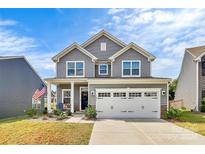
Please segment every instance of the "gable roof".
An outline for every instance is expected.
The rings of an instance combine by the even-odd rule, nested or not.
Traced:
[[[40,79],[44,84],[45,85],[47,85],[45,82],[38,74],[32,66],[24,56],[0,56],[0,60],[4,60],[15,59],[23,59],[33,71]]]
[[[62,57],[73,50],[73,49],[77,49],[89,57],[94,61],[98,59],[97,58],[85,49],[81,47],[81,46],[76,43],[71,44],[69,47],[66,48],[62,51],[53,57],[52,59],[54,62],[58,62],[61,57]]]
[[[104,30],[102,30],[96,34],[82,44],[81,45],[84,49],[86,47],[96,40],[102,36],[105,36],[114,42],[122,47],[125,47],[126,45],[126,44],[111,34]]]
[[[116,53],[110,57],[109,56],[109,60],[110,60],[114,61],[115,59],[116,58],[131,48],[132,48],[137,52],[138,52],[148,58],[148,60],[152,61],[155,60],[156,57],[151,54],[139,46],[132,42],[131,43]]]
[[[205,45],[203,46],[199,46],[190,48],[186,48],[186,52],[187,50],[195,59],[196,60],[202,59],[201,58],[204,54],[205,56]]]

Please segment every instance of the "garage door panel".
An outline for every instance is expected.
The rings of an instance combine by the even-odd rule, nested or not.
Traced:
[[[96,92],[97,98],[96,103],[96,107],[98,114],[97,118],[159,118],[160,112],[160,91],[152,91],[145,89],[140,91],[139,92],[137,88],[132,90],[124,89],[120,90],[120,89],[112,89],[97,90],[97,94]]]

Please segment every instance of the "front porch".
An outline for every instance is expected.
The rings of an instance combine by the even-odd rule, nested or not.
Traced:
[[[49,113],[52,112],[51,103],[51,85],[56,85],[57,99],[57,103],[56,101],[58,108],[59,106],[62,108],[59,108],[65,110],[70,110],[72,114],[73,113],[78,111],[82,111],[87,107],[88,103],[88,83],[86,79],[64,79],[52,78],[50,79],[46,79],[47,85],[47,108]]]

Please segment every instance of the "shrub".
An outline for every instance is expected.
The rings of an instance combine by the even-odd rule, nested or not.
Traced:
[[[62,120],[67,118],[66,114],[62,112],[61,112],[59,116],[58,114],[57,120]]]
[[[61,113],[63,113],[61,110],[57,109],[54,110],[54,115],[60,116]]]
[[[93,106],[89,105],[85,110],[85,117],[90,118],[88,119],[93,119],[94,118],[95,119],[97,115],[96,110],[91,107]]]
[[[67,114],[67,116],[71,116],[72,114],[70,109],[68,109]]]
[[[205,112],[205,105],[201,105],[201,112]]]
[[[205,97],[204,97],[201,102],[200,112],[201,110],[201,112],[205,112]]]
[[[43,111],[43,114],[46,115],[48,113],[47,108],[46,106]]]
[[[37,115],[37,110],[32,108],[28,108],[25,113],[30,117],[36,117]]]
[[[170,110],[165,113],[165,117],[169,119],[175,119],[181,116],[182,112],[182,110],[178,109],[170,108]]]

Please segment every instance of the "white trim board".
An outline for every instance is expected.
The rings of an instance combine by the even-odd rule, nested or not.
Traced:
[[[109,60],[114,61],[115,61],[116,58],[125,52],[132,48],[133,49],[137,52],[138,52],[144,56],[148,58],[149,61],[154,61],[156,57],[151,54],[145,50],[134,43],[133,42],[131,43],[125,47],[120,50],[110,57],[109,56]]]
[[[85,49],[81,47],[81,46],[76,43],[71,44],[69,47],[66,48],[62,51],[53,57],[52,60],[55,62],[59,62],[59,59],[75,49],[77,49],[92,59],[92,61],[95,61],[99,58],[97,58]]]
[[[81,45],[84,49],[86,47],[96,40],[102,36],[106,36],[108,38],[122,47],[125,47],[126,45],[126,44],[114,36],[104,30],[101,30],[101,31],[94,35],[82,44]]]

